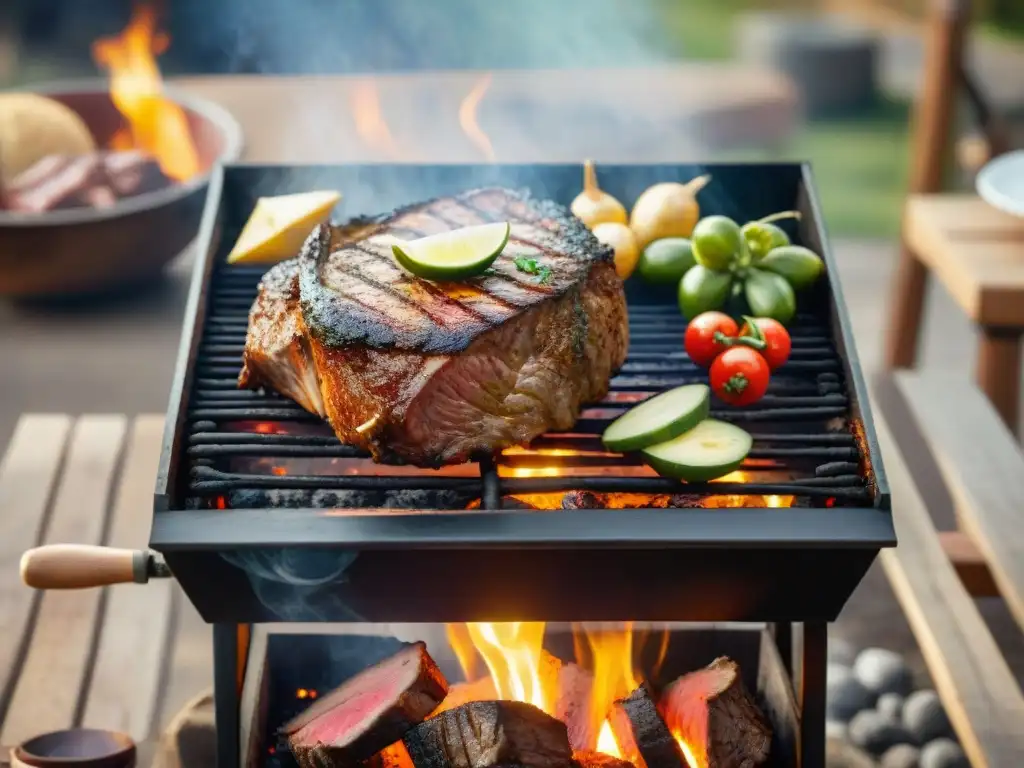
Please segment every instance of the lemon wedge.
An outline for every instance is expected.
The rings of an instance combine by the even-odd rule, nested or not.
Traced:
[[[271,264],[296,256],[305,240],[317,225],[327,220],[333,208],[341,198],[341,193],[334,191],[314,191],[303,193],[259,198],[234,247],[227,258],[227,263]]]
[[[459,280],[481,273],[489,267],[506,246],[510,233],[510,225],[507,221],[466,227],[421,238],[392,244],[392,250],[397,260],[403,267],[417,276],[432,280],[445,281]]]

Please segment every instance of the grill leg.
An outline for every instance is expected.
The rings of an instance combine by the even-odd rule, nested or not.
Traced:
[[[801,629],[797,634],[794,681],[801,718],[800,740],[801,748],[801,768],[825,768],[826,756],[825,713],[826,691],[827,641],[827,622],[808,622],[797,626]]]
[[[240,768],[239,742],[239,695],[237,674],[239,659],[238,625],[217,623],[213,625],[214,663],[214,692],[215,722],[217,741],[217,768]]]

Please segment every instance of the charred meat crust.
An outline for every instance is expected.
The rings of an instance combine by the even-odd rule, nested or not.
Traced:
[[[307,241],[299,257],[301,310],[309,334],[325,348],[343,348],[357,345],[377,349],[416,351],[435,354],[453,354],[465,350],[478,336],[542,302],[559,297],[585,281],[592,265],[613,260],[613,250],[601,243],[568,209],[551,201],[534,199],[528,192],[485,188],[404,207],[384,216],[355,220],[342,229],[322,225]],[[436,232],[476,223],[511,220],[513,236],[501,257],[486,274],[454,285],[430,282],[407,274],[393,263],[388,242],[374,242],[373,234],[385,232],[414,238],[429,233],[410,224],[430,220],[437,224]],[[518,256],[535,260],[538,268],[551,270],[549,283],[518,269],[514,262]],[[325,271],[343,285],[325,285]],[[371,239],[353,242],[352,231]],[[356,296],[349,286],[366,293]],[[396,316],[409,320],[395,322]]]

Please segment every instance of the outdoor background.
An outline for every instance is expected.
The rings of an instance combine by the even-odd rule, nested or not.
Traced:
[[[160,63],[166,74],[253,73],[371,73],[401,70],[476,69],[624,66],[741,58],[748,54],[737,41],[737,27],[751,10],[840,11],[878,31],[878,99],[853,113],[826,119],[803,120],[781,146],[729,147],[706,159],[810,159],[813,163],[833,236],[883,239],[896,235],[908,163],[908,109],[920,70],[920,39],[907,24],[920,16],[926,0],[571,0],[518,0],[499,4],[474,0],[390,0],[169,0],[163,3],[164,23],[174,41]],[[127,0],[5,0],[1,9],[5,37],[14,43],[0,67],[0,87],[95,73],[89,51],[90,40],[120,31],[131,11]],[[1019,0],[981,1],[974,45],[982,82],[1011,95],[997,99],[1011,117],[1020,113],[1024,92],[1024,3]]]

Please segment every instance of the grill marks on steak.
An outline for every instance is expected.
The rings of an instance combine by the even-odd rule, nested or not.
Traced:
[[[300,765],[314,767],[352,764],[369,758],[400,739],[403,734],[426,718],[444,698],[448,689],[447,681],[419,641],[360,673],[324,697],[281,729],[288,737],[290,748]]]
[[[528,441],[547,430],[571,428],[583,404],[604,397],[611,374],[624,362],[628,338],[625,298],[608,250],[562,207],[502,189],[486,189],[416,205],[382,219],[360,221],[347,228],[320,227],[307,241],[295,267],[291,261],[269,272],[251,312],[241,387],[271,386],[329,420],[340,441],[369,449],[378,461],[399,461],[425,466],[453,463]],[[416,237],[497,219],[511,221],[510,244],[484,275],[459,283],[433,283],[405,273],[389,252],[394,237]],[[515,260],[524,256],[551,270],[549,282],[517,269]],[[297,331],[274,334],[265,327],[275,321]],[[321,398],[309,392],[315,377]]]

